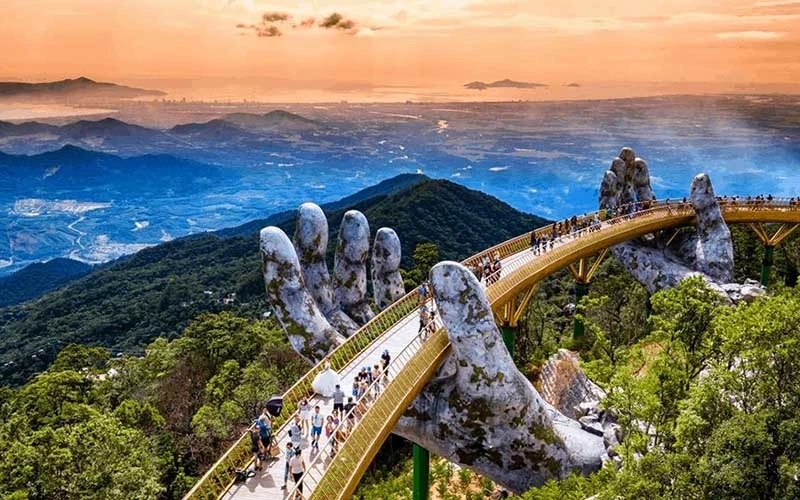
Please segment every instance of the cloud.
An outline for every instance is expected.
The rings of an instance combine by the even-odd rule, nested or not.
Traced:
[[[267,27],[260,27],[256,31],[258,37],[273,37],[282,36],[282,33],[277,26],[271,25]]]
[[[755,30],[753,31],[747,31],[725,32],[717,33],[716,37],[723,40],[773,40],[782,37],[782,33],[767,31],[759,31]]]
[[[335,12],[324,18],[319,24],[319,27],[326,29],[330,29],[351,30],[355,27],[355,22],[349,19],[345,19],[341,14]]]
[[[244,30],[252,30],[256,35],[258,37],[266,38],[279,37],[283,35],[282,31],[273,23],[279,23],[289,20],[292,16],[286,12],[270,11],[262,14],[259,24],[253,24],[237,23],[236,28]]]
[[[323,30],[330,30],[339,31],[351,35],[358,35],[364,37],[374,36],[379,27],[370,27],[358,28],[356,22],[336,12],[335,12],[322,18],[318,23],[316,18],[311,16],[305,17],[299,22],[291,25],[292,30],[319,28]],[[260,24],[252,24],[240,23],[235,26],[240,29],[252,30],[260,37],[273,37],[282,36],[283,32],[275,25],[292,19],[292,14],[285,12],[272,11],[261,14]]]
[[[312,28],[315,24],[315,18],[313,17],[309,17],[304,19],[300,22],[299,27],[304,28]]]
[[[239,29],[248,30],[252,30],[259,37],[279,37],[283,34],[278,27],[274,25],[270,25],[262,24],[260,25],[239,23],[235,26]],[[239,34],[245,34],[243,32]]]
[[[267,12],[262,15],[262,22],[266,24],[267,23],[279,22],[288,20],[291,17],[290,14],[283,12]]]

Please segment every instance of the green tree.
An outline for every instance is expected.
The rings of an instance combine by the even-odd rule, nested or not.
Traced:
[[[774,489],[774,480],[777,475],[773,461],[775,444],[768,430],[768,417],[766,413],[749,414],[738,413],[715,429],[707,441],[707,449],[702,459],[700,468],[704,477],[704,489],[706,498],[731,499],[760,499],[775,498]]]
[[[68,370],[79,371],[83,369],[97,370],[103,368],[109,360],[110,355],[107,349],[100,347],[91,347],[78,344],[70,344],[59,352],[55,360],[48,370],[52,372]]]
[[[436,243],[425,242],[427,243],[418,243],[415,248],[413,254],[413,261],[414,265],[412,269],[403,273],[404,283],[407,290],[415,287],[427,279],[430,270],[435,264],[439,262],[439,249]]]
[[[43,426],[17,436],[14,442],[4,449],[0,461],[0,493],[15,495],[25,492],[29,500],[60,498],[66,500],[93,499],[153,499],[164,489],[159,483],[158,461],[150,454],[150,443],[141,432],[126,427],[119,421],[106,415],[94,414],[87,421],[61,426]]]

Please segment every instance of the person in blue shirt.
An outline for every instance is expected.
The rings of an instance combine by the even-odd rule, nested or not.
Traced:
[[[285,470],[284,474],[283,483],[281,489],[286,489],[290,467],[290,460],[294,457],[295,453],[294,445],[290,442],[287,442],[285,450]]]
[[[319,449],[318,442],[321,435],[324,421],[322,416],[320,412],[320,407],[315,405],[315,410],[311,418],[311,434],[312,440],[311,445],[312,449]]]

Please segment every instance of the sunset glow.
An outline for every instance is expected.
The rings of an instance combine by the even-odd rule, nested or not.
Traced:
[[[800,1],[696,0],[594,2],[583,0],[521,2],[488,0],[298,1],[276,0],[4,0],[0,28],[0,77],[11,80],[46,80],[83,75],[103,80],[271,78],[275,86],[329,87],[332,81],[344,84],[434,86],[504,78],[562,86],[573,81],[582,85],[600,82],[708,82],[724,90],[735,84],[789,84],[800,79]]]

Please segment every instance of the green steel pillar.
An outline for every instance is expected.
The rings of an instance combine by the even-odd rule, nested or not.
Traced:
[[[579,303],[582,297],[586,296],[589,292],[589,288],[590,284],[587,282],[576,281],[575,286],[575,302],[576,308]],[[583,322],[579,320],[576,315],[574,319],[573,328],[573,338],[577,339],[582,337],[584,333],[584,326]]]
[[[513,358],[514,353],[515,343],[515,339],[517,331],[517,327],[510,326],[505,323],[501,328],[502,337],[505,344],[509,352]]]
[[[429,496],[429,474],[430,460],[429,451],[414,442],[413,447],[413,500],[428,500]]]
[[[765,245],[761,271],[760,280],[761,285],[765,287],[769,285],[770,278],[772,266],[774,261],[774,246],[770,245]]]

